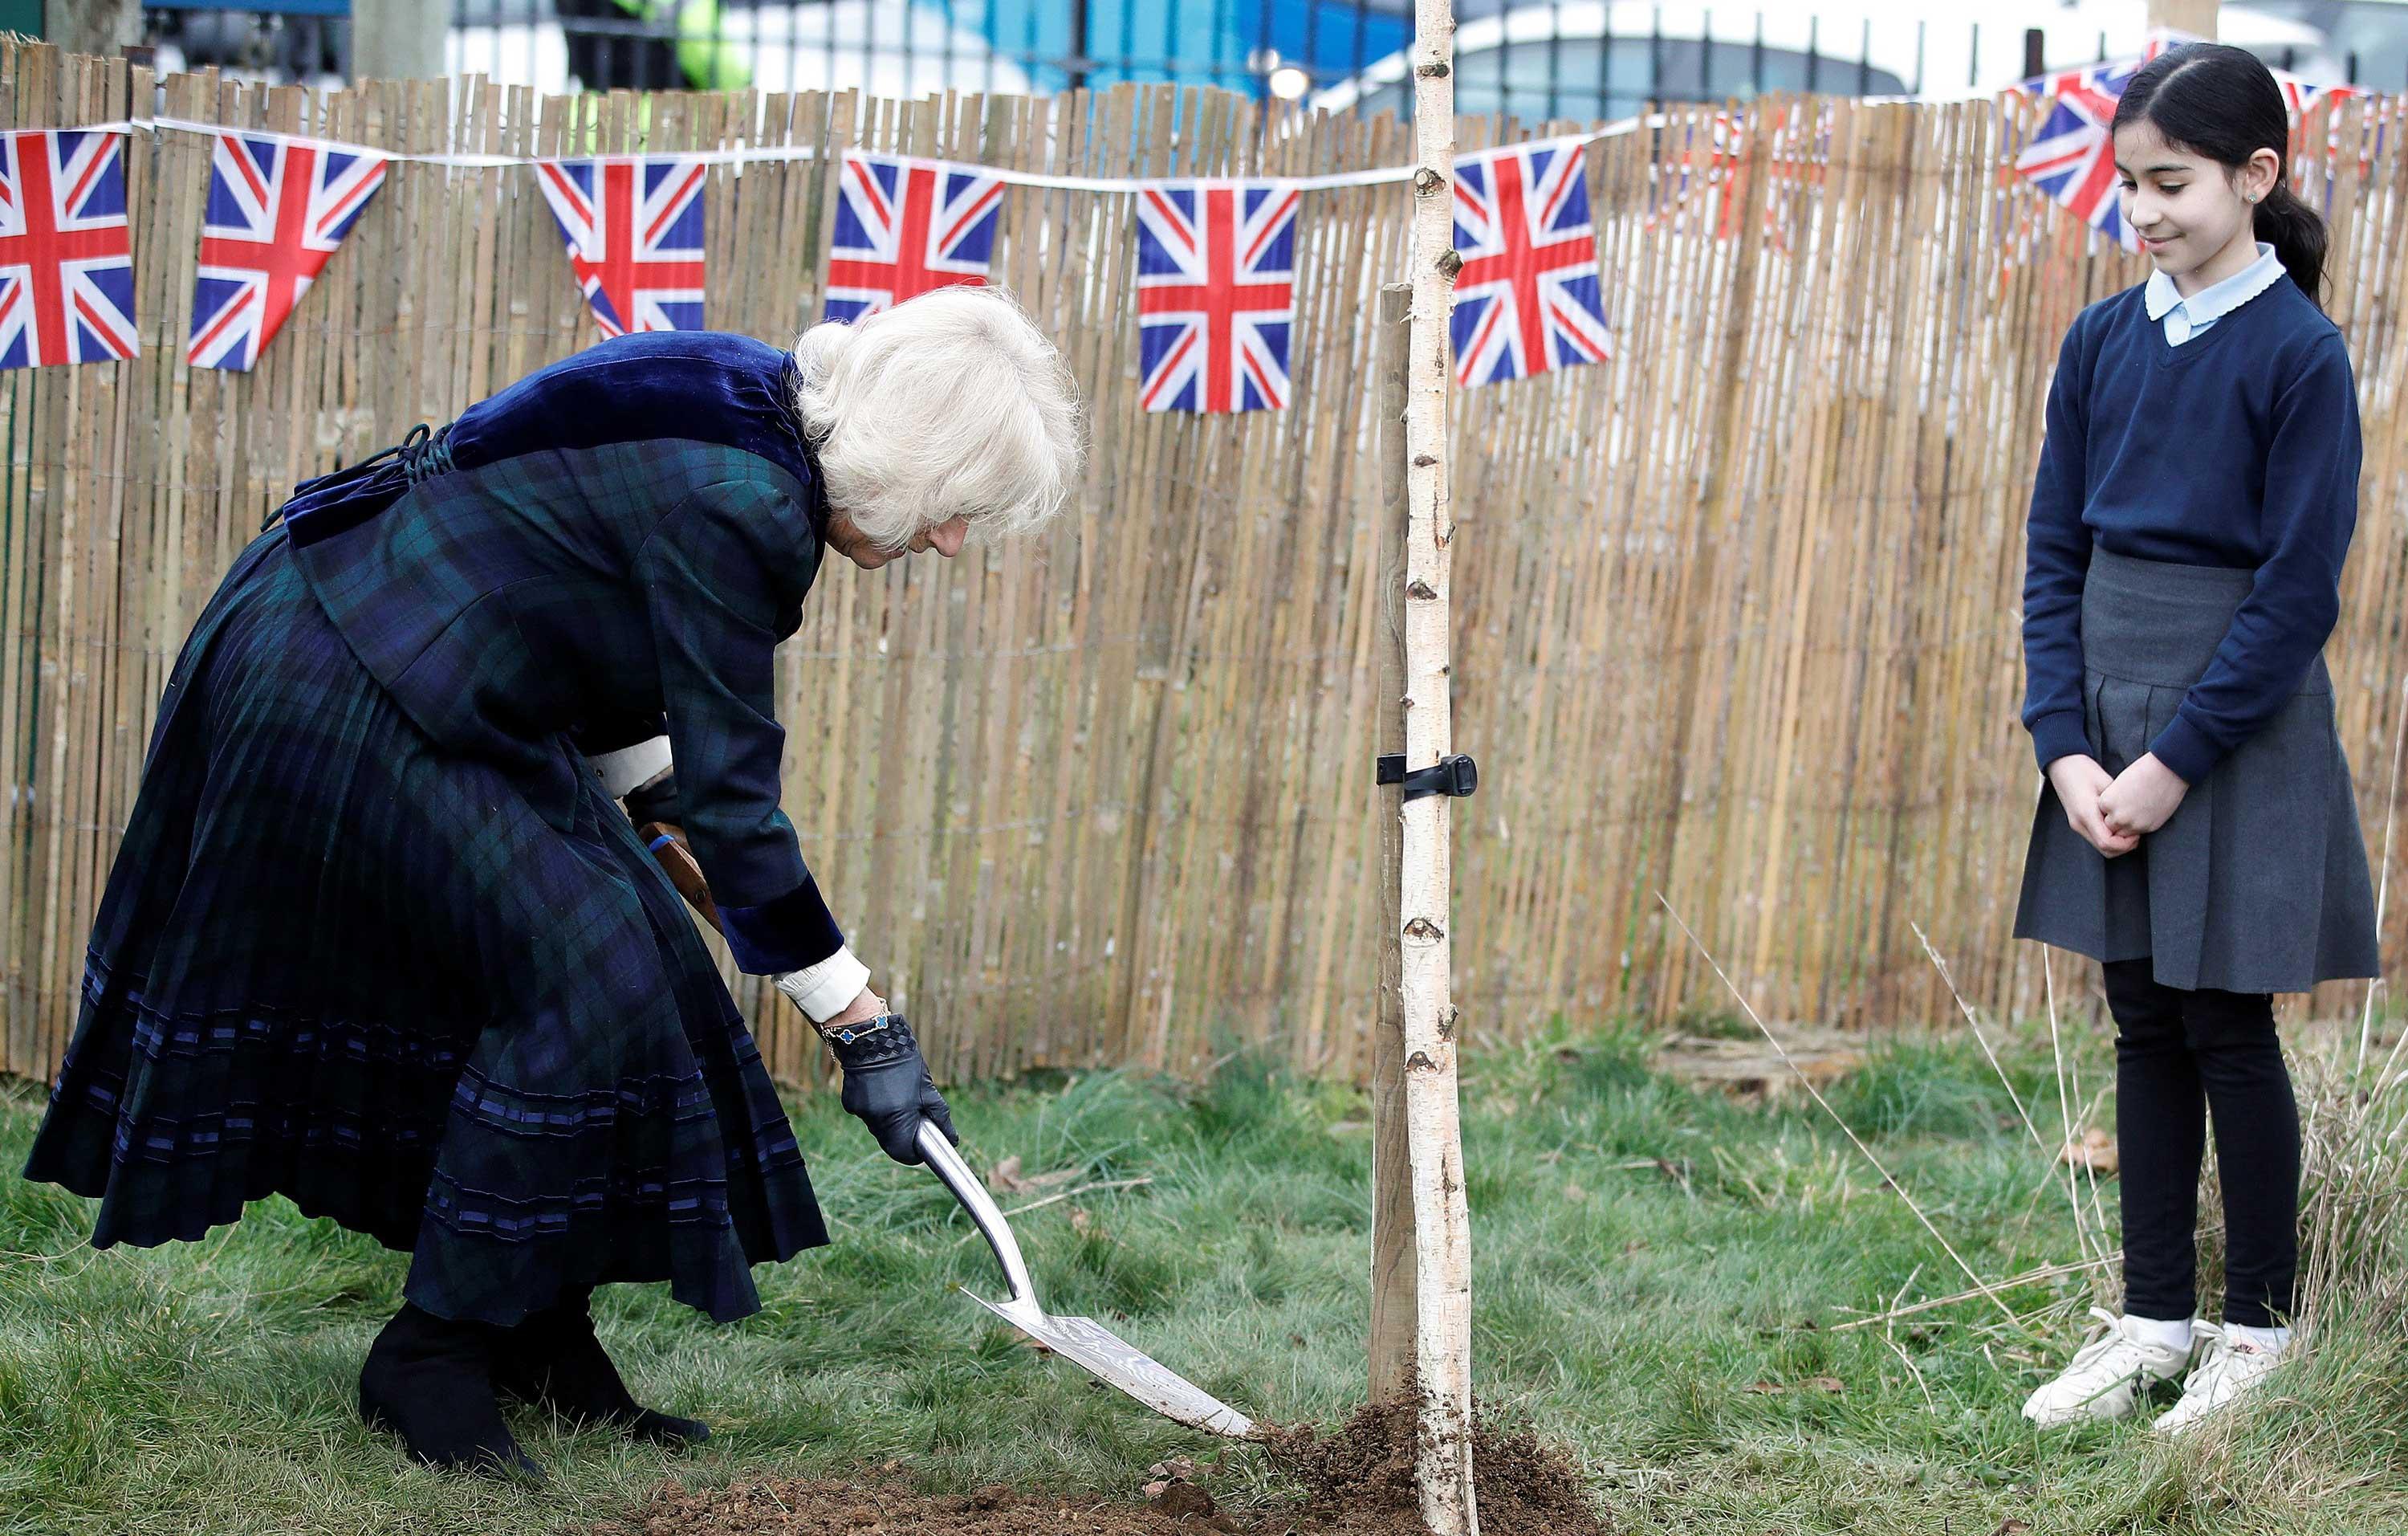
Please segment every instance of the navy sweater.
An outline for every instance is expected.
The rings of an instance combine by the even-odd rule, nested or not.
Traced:
[[[2209,666],[2149,750],[2186,782],[2196,783],[2295,695],[2338,619],[2339,580],[2355,524],[2361,446],[2356,390],[2341,334],[2293,282],[2281,280],[2177,349],[2147,317],[2140,286],[2085,309],[2067,333],[2046,406],[2046,435],[2030,510],[2024,612],[2028,689],[2023,716],[2042,768],[2059,756],[2091,752],[2084,727],[2081,598],[2093,546],[2132,558],[2254,570],[2255,581]]]

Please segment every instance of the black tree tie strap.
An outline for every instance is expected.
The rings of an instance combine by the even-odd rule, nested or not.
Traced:
[[[1404,754],[1384,754],[1376,758],[1377,783],[1402,785],[1402,800],[1409,802],[1433,794],[1464,798],[1472,795],[1478,786],[1476,762],[1469,754],[1448,754],[1433,766],[1407,773]]]

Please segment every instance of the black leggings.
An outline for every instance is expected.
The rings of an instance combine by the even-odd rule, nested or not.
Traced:
[[[2118,1150],[2122,1188],[2127,1312],[2144,1317],[2174,1321],[2194,1315],[2197,1198],[2207,1121],[2212,1111],[2227,1236],[2226,1322],[2267,1328],[2290,1319],[2297,1261],[2297,1216],[2300,1135],[2295,1098],[2278,1042],[2269,995],[2170,988],[2155,982],[2149,958],[2105,963],[2105,993],[2117,1027]]]

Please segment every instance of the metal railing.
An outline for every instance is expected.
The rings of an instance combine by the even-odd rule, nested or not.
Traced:
[[[947,90],[1025,94],[1132,81],[1174,81],[1346,108],[1409,110],[1404,50],[1412,34],[1411,0],[452,0],[446,60],[452,70],[539,89],[859,89],[886,97]],[[1879,27],[1858,5],[1758,9],[1634,4],[1627,0],[1460,0],[1455,81],[1458,112],[1534,119],[1625,117],[1656,102],[1722,101],[1780,91],[1952,96],[1992,90],[2024,74],[2068,67],[2131,50],[2128,39],[1974,22],[1949,7],[1910,22],[1891,13]],[[270,0],[244,9],[184,8],[178,0],[148,0],[149,33],[164,68],[212,65],[258,79],[336,83],[348,74],[348,0]],[[2258,48],[2271,64],[2358,80],[2358,58],[2307,60],[2286,43]]]

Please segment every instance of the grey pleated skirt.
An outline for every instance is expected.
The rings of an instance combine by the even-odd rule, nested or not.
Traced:
[[[2329,673],[2319,655],[2294,698],[2189,791],[2169,821],[2127,854],[2109,860],[2073,831],[2053,787],[2043,783],[2033,824],[2014,934],[2112,962],[2150,957],[2156,981],[2170,987],[2256,993],[2301,992],[2323,981],[2379,974],[2374,895],[2347,761],[2336,729]],[[2092,754],[2112,776],[2143,754],[2211,661],[2254,580],[2250,570],[2146,561],[2096,550],[2087,572],[2081,616],[2085,656],[2085,725]]]

